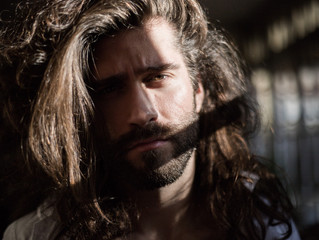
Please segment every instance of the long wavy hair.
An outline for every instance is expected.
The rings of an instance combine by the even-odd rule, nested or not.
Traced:
[[[88,239],[99,238],[112,239],[132,231],[131,219],[139,215],[130,201],[115,201],[110,197],[96,194],[99,186],[98,155],[95,150],[94,135],[94,104],[90,95],[89,79],[93,76],[90,69],[94,44],[102,37],[115,35],[123,30],[141,27],[149,18],[164,18],[174,29],[179,45],[195,87],[197,83],[195,79],[201,79],[205,93],[205,98],[200,116],[200,136],[196,159],[197,163],[195,183],[195,191],[198,201],[207,207],[221,229],[228,233],[230,239],[263,239],[268,225],[279,223],[287,225],[287,236],[291,235],[291,226],[289,222],[291,204],[282,186],[276,177],[266,169],[250,151],[248,145],[248,138],[258,124],[258,116],[255,103],[251,95],[252,90],[248,75],[235,47],[222,30],[208,23],[205,14],[196,0],[33,0],[18,4],[13,25],[2,24],[0,45],[1,67],[1,84],[7,93],[4,111],[21,134],[24,158],[32,174],[41,174],[42,180],[37,183],[43,198],[52,196],[60,218],[62,229],[58,237],[68,235],[76,239]],[[254,189],[246,188],[245,183],[255,184]]]

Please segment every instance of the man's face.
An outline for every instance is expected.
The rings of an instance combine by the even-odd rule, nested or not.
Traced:
[[[96,67],[94,84],[95,92],[93,98],[96,106],[97,122],[97,132],[99,139],[103,139],[107,142],[102,150],[113,172],[140,188],[150,189],[164,186],[173,182],[181,176],[197,142],[197,116],[202,104],[203,94],[201,86],[195,91],[193,87],[182,55],[176,45],[175,33],[170,25],[162,19],[156,19],[147,22],[143,27],[123,32],[112,38],[106,38],[99,41],[95,49],[94,55]]]

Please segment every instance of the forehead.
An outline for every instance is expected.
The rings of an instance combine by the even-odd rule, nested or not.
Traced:
[[[97,43],[97,47],[101,47],[103,41],[108,41],[110,45],[115,43],[120,46],[123,40],[128,40],[137,39],[141,41],[140,44],[144,43],[148,40],[153,40],[157,39],[157,40],[161,41],[165,39],[171,41],[175,43],[176,42],[175,33],[174,27],[168,22],[163,18],[158,17],[154,18],[150,18],[145,20],[141,25],[128,29],[119,31],[117,34],[103,38]]]
[[[147,21],[140,27],[121,32],[113,37],[107,37],[100,40],[96,45],[94,52],[94,56],[96,67],[99,71],[109,72],[113,73],[119,71],[125,71],[125,67],[129,65],[134,68],[145,67],[152,65],[164,64],[170,62],[182,61],[182,56],[177,46],[176,35],[174,29],[168,22],[160,18],[152,19]]]

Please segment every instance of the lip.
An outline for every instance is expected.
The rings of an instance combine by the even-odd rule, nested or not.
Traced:
[[[128,150],[130,151],[133,150],[141,152],[148,151],[158,148],[166,144],[167,140],[163,139],[147,139],[145,140],[139,141],[134,143],[130,146]]]

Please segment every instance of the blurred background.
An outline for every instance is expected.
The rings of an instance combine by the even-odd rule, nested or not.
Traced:
[[[296,207],[296,214],[295,219],[301,232],[303,239],[319,239],[319,123],[319,0],[201,0],[202,5],[206,8],[211,21],[215,22],[226,29],[237,44],[243,56],[251,70],[251,77],[256,89],[257,98],[261,108],[262,120],[261,132],[252,140],[252,148],[255,153],[273,161],[282,171],[281,176],[287,180],[292,200]]]
[[[265,157],[275,163],[281,170],[281,176],[287,180],[292,200],[296,207],[295,219],[303,239],[318,239],[319,230],[319,0],[200,0],[211,21],[226,29],[235,42],[251,70],[251,77],[256,89],[257,98],[261,107],[262,121],[261,132],[252,140],[252,148],[255,153]],[[1,126],[0,131],[0,154],[1,159],[7,159],[13,151],[17,150],[12,146],[18,140],[3,127],[5,123],[0,119]],[[0,0],[0,10],[12,9],[16,0]],[[2,219],[7,215],[5,206],[1,206]],[[0,172],[5,173],[4,165]],[[2,201],[6,196],[1,196]]]

